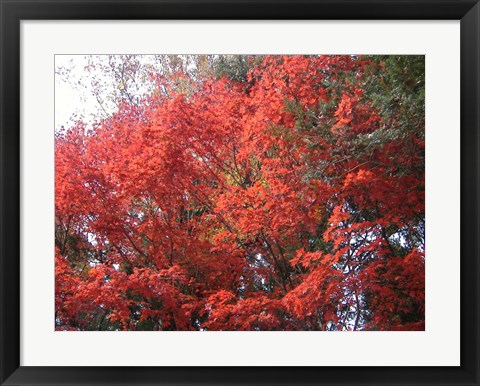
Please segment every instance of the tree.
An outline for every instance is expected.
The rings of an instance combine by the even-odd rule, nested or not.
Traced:
[[[56,329],[118,330],[424,330],[424,254],[425,250],[424,181],[424,57],[409,56],[360,57],[350,56],[197,57],[203,71],[172,71],[169,76],[154,77],[156,90],[135,103],[124,100],[116,113],[88,129],[83,123],[56,135]]]

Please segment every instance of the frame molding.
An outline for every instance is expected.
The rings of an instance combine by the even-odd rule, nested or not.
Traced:
[[[0,0],[0,208],[0,385],[87,385],[128,384],[189,385],[226,384],[273,385],[277,384],[322,385],[368,384],[373,385],[403,384],[416,385],[479,385],[479,332],[480,328],[479,311],[479,209],[480,180],[479,176],[480,154],[480,3],[476,0],[317,0],[155,0],[100,0],[93,2],[86,0]],[[139,19],[207,19],[271,19],[414,20],[461,20],[461,280],[461,367],[341,367],[342,371],[332,367],[50,367],[20,367],[20,64],[20,20]]]

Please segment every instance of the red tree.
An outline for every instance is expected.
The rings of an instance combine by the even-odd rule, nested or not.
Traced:
[[[82,125],[56,136],[56,329],[202,330],[424,330],[424,159],[423,58],[411,57],[360,58],[351,56],[267,56],[260,60],[252,58],[246,81],[229,80],[228,76],[191,79],[185,74],[175,74],[190,86],[177,89],[169,79],[160,80],[158,93],[145,99],[139,106],[125,105],[112,117],[90,129]]]

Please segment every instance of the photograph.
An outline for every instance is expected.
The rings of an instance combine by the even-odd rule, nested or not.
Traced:
[[[0,0],[0,386],[80,385],[239,386],[480,385],[479,267],[480,263],[480,0],[231,0],[57,0]]]
[[[166,55],[84,55],[55,55],[55,321],[57,331],[425,331],[425,55],[250,55],[246,54]]]

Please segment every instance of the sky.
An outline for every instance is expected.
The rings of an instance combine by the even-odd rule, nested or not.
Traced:
[[[61,130],[62,126],[69,129],[77,119],[82,119],[89,124],[93,123],[99,116],[100,107],[92,91],[91,78],[89,72],[85,69],[88,64],[88,57],[81,55],[55,55],[55,132]]]
[[[159,74],[165,71],[171,71],[171,59],[166,55],[55,55],[55,132],[73,127],[75,123],[80,120],[90,126],[95,122],[112,115],[117,109],[117,102],[125,97],[125,91],[135,97],[141,97],[151,91],[153,84],[147,74]],[[176,55],[174,60],[183,64],[188,72],[195,66],[192,55]],[[126,85],[120,80],[126,79]]]

